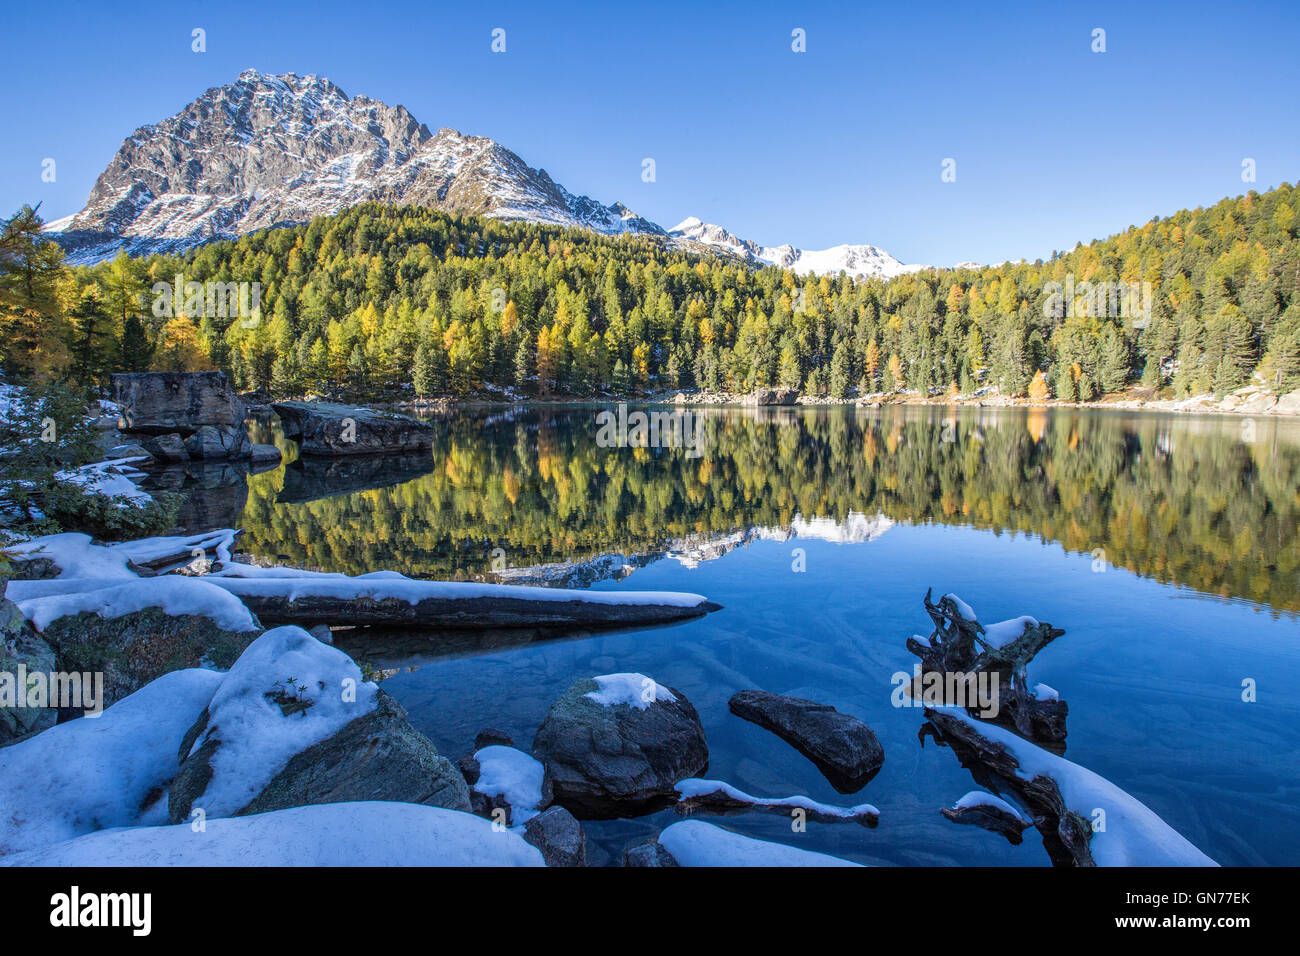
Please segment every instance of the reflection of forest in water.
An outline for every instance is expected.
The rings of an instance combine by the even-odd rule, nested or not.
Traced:
[[[1300,424],[1276,419],[1197,418],[1102,412],[924,408],[849,409],[710,410],[704,413],[702,457],[689,458],[682,448],[601,448],[596,444],[595,408],[532,408],[505,414],[463,414],[447,418],[431,455],[296,462],[250,478],[240,526],[247,531],[243,546],[256,554],[307,566],[356,574],[388,567],[418,576],[475,577],[489,573],[495,547],[512,567],[660,551],[688,536],[705,539],[749,528],[788,528],[798,516],[845,520],[853,513],[882,514],[900,522],[929,522],[1033,533],[1079,553],[1103,552],[1107,562],[1162,581],[1298,611],[1297,575],[1300,570]]]

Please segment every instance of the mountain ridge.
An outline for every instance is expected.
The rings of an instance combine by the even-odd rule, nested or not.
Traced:
[[[74,265],[101,261],[124,249],[132,256],[179,252],[213,240],[234,238],[259,229],[296,224],[366,201],[415,204],[451,213],[585,229],[605,235],[635,234],[657,236],[691,251],[729,254],[753,266],[772,264],[802,272],[890,277],[925,266],[907,266],[875,245],[843,245],[824,250],[802,250],[789,245],[763,246],[691,217],[669,231],[618,202],[606,204],[569,190],[495,140],[445,127],[433,132],[401,105],[391,106],[361,94],[350,97],[329,79],[312,74],[272,74],[245,69],[233,83],[210,88],[171,117],[137,128],[123,143],[95,183],[82,210],[47,225]]]

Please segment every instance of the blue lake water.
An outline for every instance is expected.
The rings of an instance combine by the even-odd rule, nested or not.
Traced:
[[[526,750],[551,703],[579,676],[639,671],[685,694],[700,712],[711,753],[708,775],[760,796],[806,794],[829,803],[871,802],[881,810],[879,828],[816,824],[794,833],[788,818],[753,813],[720,821],[741,832],[874,864],[1050,865],[1032,829],[1019,847],[976,827],[954,825],[938,813],[977,785],[948,749],[918,742],[921,710],[892,706],[893,675],[913,669],[905,639],[932,630],[921,603],[927,589],[960,594],[987,623],[1027,614],[1067,630],[1029,665],[1030,683],[1046,682],[1070,703],[1066,756],[1129,791],[1220,864],[1300,864],[1300,640],[1297,520],[1300,510],[1300,437],[1291,423],[1109,413],[838,409],[772,413],[711,412],[698,459],[677,448],[600,448],[589,408],[450,416],[429,460],[388,472],[303,463],[252,477],[241,515],[249,551],[311,567],[355,572],[385,567],[417,575],[488,579],[503,562],[517,575],[544,565],[554,581],[600,588],[687,590],[705,595],[725,609],[676,626],[476,649],[422,636],[396,650],[376,640],[373,661],[415,725],[453,759],[468,751],[479,728],[498,727]],[[826,702],[869,723],[887,754],[881,772],[856,795],[838,794],[807,759],[770,733],[728,713],[729,696],[750,687]],[[668,810],[639,819],[588,824],[595,855],[616,858],[625,845],[679,818]],[[644,563],[620,580],[599,571]],[[1243,701],[1243,682],[1254,682],[1256,701]]]

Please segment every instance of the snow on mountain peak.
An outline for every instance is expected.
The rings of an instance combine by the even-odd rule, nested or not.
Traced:
[[[127,137],[92,189],[84,209],[47,227],[76,263],[97,262],[124,248],[133,255],[180,251],[213,239],[232,238],[258,229],[304,222],[368,201],[419,205],[452,213],[583,228],[607,235],[631,233],[664,237],[670,245],[698,252],[722,251],[753,265],[775,264],[804,273],[892,276],[910,269],[881,249],[865,245],[808,251],[788,246],[764,247],[692,216],[668,231],[617,202],[606,205],[584,195],[575,195],[496,141],[442,126],[434,134],[405,109],[360,95],[351,97],[325,77],[292,73],[272,74],[249,68],[233,83],[209,89],[172,117],[141,127]]]

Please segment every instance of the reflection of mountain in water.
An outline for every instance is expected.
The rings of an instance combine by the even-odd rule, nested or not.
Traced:
[[[691,535],[671,541],[665,548],[629,555],[623,553],[605,554],[587,560],[558,562],[499,570],[491,573],[494,580],[504,583],[583,588],[602,580],[621,580],[637,569],[665,558],[670,558],[689,568],[720,558],[736,548],[745,547],[755,541],[787,541],[797,539],[815,539],[841,544],[865,543],[874,540],[894,526],[895,522],[883,515],[870,516],[852,512],[844,522],[829,518],[805,519],[797,515],[788,528],[756,527],[718,535]]]

